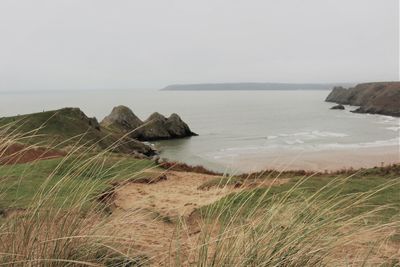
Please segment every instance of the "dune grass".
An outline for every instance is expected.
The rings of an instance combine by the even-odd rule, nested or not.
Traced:
[[[400,254],[394,249],[400,241],[396,239],[400,228],[398,188],[400,179],[395,174],[388,177],[372,174],[368,176],[292,176],[290,182],[278,187],[273,186],[245,189],[234,193],[211,205],[202,208],[188,218],[179,218],[173,221],[176,230],[164,255],[145,255],[134,236],[153,234],[134,232],[128,237],[119,232],[114,225],[127,222],[114,221],[108,209],[112,202],[99,201],[99,195],[116,182],[122,186],[123,182],[147,174],[156,167],[152,162],[106,152],[96,152],[89,148],[78,147],[70,152],[64,158],[0,166],[0,201],[5,209],[22,208],[0,219],[0,266],[142,266],[159,264],[171,266],[391,266],[399,264]],[[229,187],[238,177],[225,177],[217,183]],[[143,216],[138,211],[125,211],[124,218]],[[3,136],[0,145],[7,145],[13,141],[11,136]],[[280,179],[279,175],[260,178],[263,179]]]
[[[230,202],[230,211],[234,213],[235,207],[239,206],[246,200],[247,204],[262,202],[260,208],[269,201],[271,197],[284,194],[299,183],[301,183],[295,191],[291,193],[290,198],[307,197],[317,193],[324,199],[334,197],[343,198],[354,195],[367,193],[374,188],[376,191],[372,196],[365,200],[363,207],[359,207],[349,210],[350,214],[355,215],[363,211],[370,211],[377,207],[386,207],[379,212],[377,219],[383,222],[400,219],[400,181],[393,172],[385,175],[377,175],[378,170],[373,171],[367,170],[362,170],[350,176],[342,174],[337,175],[325,174],[327,175],[295,176],[291,177],[288,182],[279,186],[265,187],[260,187],[233,194],[220,201],[223,202]],[[215,186],[222,187],[231,185],[242,186],[248,183],[261,183],[274,180],[274,176],[259,176],[258,178],[252,177],[228,177],[218,178],[208,181],[198,188],[203,189],[207,189]],[[379,171],[385,173],[385,168],[397,168],[397,166],[382,167]],[[277,180],[285,178],[287,176],[278,177]],[[322,194],[319,190],[326,187]],[[400,171],[396,175],[400,178]]]
[[[113,232],[108,226],[105,232],[104,227],[111,203],[105,198],[100,199],[106,191],[114,188],[125,181],[151,175],[144,172],[155,168],[154,163],[148,160],[143,160],[111,153],[107,151],[99,152],[92,148],[77,145],[63,158],[47,160],[35,160],[29,163],[0,165],[0,201],[2,208],[0,215],[0,266],[128,266],[136,263],[140,257],[136,255],[129,256],[125,254],[134,242],[126,239]],[[12,136],[4,136],[0,143],[0,151],[4,151],[4,147],[8,146],[19,139],[12,140]],[[15,153],[24,153],[30,149],[29,145],[23,150]]]
[[[67,160],[62,158],[58,159],[41,160],[29,163],[0,166],[0,177],[2,184],[7,186],[3,190],[3,195],[0,201],[0,207],[23,208],[28,206],[39,188],[43,188],[44,192],[48,191],[61,182],[63,186],[58,189],[56,203],[61,203],[70,198],[70,192],[78,189],[87,190],[81,184],[85,183],[87,187],[93,187],[93,191],[98,193],[107,189],[112,182],[124,181],[128,179],[137,179],[144,176],[148,177],[152,173],[143,173],[144,170],[155,168],[155,163],[149,160],[121,157],[106,156],[103,158],[98,158],[86,166],[81,166],[84,165],[82,156],[72,156]],[[70,179],[64,179],[68,175],[74,176]],[[90,160],[88,155],[85,160]],[[45,183],[45,188],[42,187]]]
[[[298,177],[283,185],[246,190],[232,194],[215,203],[201,209],[203,231],[202,237],[197,245],[202,248],[195,257],[199,261],[216,266],[376,266],[397,266],[400,262],[400,255],[397,248],[400,241],[400,180],[392,178],[366,177],[360,173],[360,177],[343,176],[333,177]],[[386,247],[391,241],[395,244],[391,250]],[[219,179],[229,185],[232,180]]]

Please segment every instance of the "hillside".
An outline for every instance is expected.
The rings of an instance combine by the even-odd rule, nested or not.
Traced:
[[[331,83],[322,84],[308,83],[207,83],[203,84],[178,84],[170,85],[160,90],[171,91],[219,91],[242,90],[256,91],[263,90],[328,90],[335,86],[349,86],[352,84],[339,83],[335,84]]]
[[[135,159],[121,155],[93,157],[82,155],[67,159],[55,159],[23,164],[3,166],[0,170],[2,196],[0,200],[0,252],[0,262],[11,262],[6,256],[15,250],[22,251],[27,246],[36,253],[28,254],[27,259],[35,257],[61,259],[66,261],[76,257],[97,266],[248,266],[247,257],[262,263],[249,266],[270,266],[267,262],[288,263],[283,266],[317,266],[319,262],[329,262],[322,266],[346,266],[350,258],[357,264],[359,256],[362,260],[373,258],[367,266],[395,266],[399,258],[398,219],[400,207],[397,178],[399,174],[398,166],[340,173],[310,174],[303,172],[270,172],[232,177],[157,168],[152,161]],[[217,259],[217,264],[209,263],[208,257],[202,257],[203,250]],[[93,255],[81,253],[87,247],[92,248]],[[44,192],[45,200],[36,197],[37,191]],[[175,265],[167,264],[179,257],[183,260]],[[50,244],[52,249],[42,249],[42,244]],[[286,247],[290,247],[293,252],[289,259]],[[12,183],[14,177],[23,177],[20,181]],[[124,256],[109,252],[122,251]],[[384,243],[384,250],[376,247]],[[243,246],[250,247],[244,251]]]
[[[400,117],[400,82],[381,82],[377,83],[369,83],[359,84],[354,87],[348,89],[341,87],[335,87],[325,100],[328,102],[333,102],[341,104],[358,106],[360,107],[353,112],[362,113],[380,114]]]
[[[111,134],[105,129],[100,126],[96,118],[89,118],[78,108],[64,108],[59,110],[49,111],[31,114],[0,118],[0,130],[21,134],[27,136],[20,140],[25,143],[62,148],[79,145],[92,146],[100,150],[110,148],[111,146],[115,147],[112,151],[123,153],[138,153],[150,156],[155,153],[151,147],[136,140],[125,138],[121,140],[122,135]]]

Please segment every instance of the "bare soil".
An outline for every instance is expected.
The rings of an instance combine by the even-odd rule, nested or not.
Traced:
[[[49,148],[37,147],[29,146],[15,143],[0,149],[0,164],[6,165],[7,164],[13,164],[33,162],[33,161],[40,160],[51,159],[56,158],[63,157],[67,154],[63,151],[48,149]]]
[[[135,249],[141,251],[150,258],[153,266],[161,266],[170,265],[178,245],[170,242],[180,241],[180,256],[184,255],[189,263],[194,257],[191,251],[197,241],[201,231],[197,209],[215,202],[233,192],[237,192],[245,188],[253,187],[255,183],[244,183],[239,187],[232,185],[221,187],[212,187],[206,190],[199,189],[203,183],[220,178],[220,176],[190,172],[176,171],[167,171],[162,174],[163,178],[151,183],[145,183],[132,181],[123,185],[115,190],[114,210],[111,216],[113,230],[126,237],[136,240]],[[288,179],[275,181],[277,185],[285,183]],[[273,180],[265,182],[261,186],[268,186],[272,184]]]

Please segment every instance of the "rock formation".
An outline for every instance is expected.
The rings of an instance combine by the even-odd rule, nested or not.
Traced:
[[[101,126],[111,130],[127,134],[132,138],[142,141],[147,141],[171,139],[198,135],[191,131],[188,125],[175,113],[167,118],[156,112],[151,115],[148,119],[143,122],[127,107],[123,106],[118,106],[113,109],[110,115],[104,118],[101,124]]]
[[[346,89],[342,87],[335,87],[328,96],[325,101],[329,102],[333,102],[345,105],[352,105],[360,107],[352,112],[359,113],[366,113],[387,115],[400,117],[400,82],[379,82],[377,83],[369,83],[359,84],[352,88]]]
[[[33,132],[37,133],[32,142],[46,146],[47,145],[52,147],[57,143],[57,148],[66,149],[80,145],[85,146],[89,146],[95,149],[102,150],[108,150],[120,153],[132,154],[138,156],[152,156],[156,155],[156,151],[152,147],[132,138],[127,137],[110,131],[100,126],[96,118],[91,118],[78,108],[62,108],[62,109],[37,113],[23,115],[17,116],[0,118],[0,126],[11,124],[10,131],[21,134],[28,134]],[[11,123],[16,121],[22,121],[17,125]],[[27,138],[28,142],[32,138]]]
[[[102,120],[101,125],[104,127],[113,129],[125,132],[131,131],[137,128],[143,124],[143,123],[128,107],[120,105],[113,108],[111,113]]]
[[[336,105],[330,108],[330,109],[335,110],[344,110],[345,108],[343,105],[339,104],[340,105]]]

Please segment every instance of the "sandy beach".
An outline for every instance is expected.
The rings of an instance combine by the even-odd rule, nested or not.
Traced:
[[[367,148],[347,149],[342,149],[318,151],[301,151],[289,153],[290,152],[277,152],[275,155],[259,153],[256,155],[247,155],[243,158],[239,157],[219,161],[219,163],[227,167],[230,171],[239,173],[244,172],[253,172],[267,169],[284,170],[298,170],[321,171],[332,171],[351,168],[355,169],[385,166],[391,164],[400,162],[400,145],[395,146],[388,146]]]

